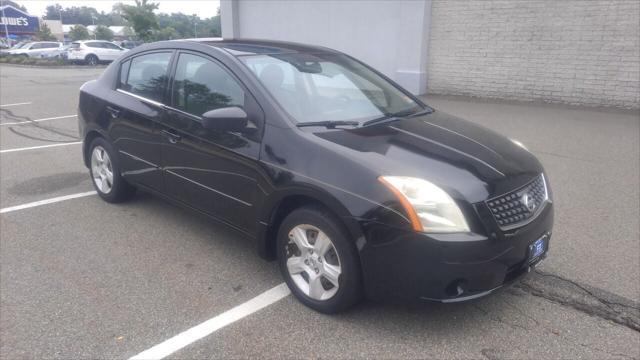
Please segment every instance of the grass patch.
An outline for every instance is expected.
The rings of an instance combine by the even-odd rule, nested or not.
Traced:
[[[0,56],[0,63],[13,64],[31,65],[44,66],[58,66],[70,64],[66,62],[62,59],[53,59],[31,58],[20,55],[7,55],[5,56]]]

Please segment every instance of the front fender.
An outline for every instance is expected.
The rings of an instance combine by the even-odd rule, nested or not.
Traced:
[[[364,201],[349,195],[339,192],[337,194],[327,190],[326,188],[307,181],[297,181],[292,173],[287,172],[289,180],[284,184],[275,184],[274,191],[267,196],[258,212],[259,230],[257,235],[258,253],[263,257],[269,259],[275,259],[275,254],[272,249],[275,244],[278,228],[282,219],[294,208],[309,203],[322,205],[334,214],[340,219],[345,230],[358,249],[362,248],[366,242],[358,216],[353,209],[363,205],[354,203]],[[275,179],[282,179],[282,176],[276,176]]]

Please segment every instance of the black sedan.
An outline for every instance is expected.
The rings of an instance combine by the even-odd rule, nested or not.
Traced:
[[[98,79],[81,86],[78,123],[84,141],[83,156],[99,195],[109,203],[128,200],[137,189],[148,191],[208,216],[237,230],[255,243],[256,251],[266,259],[277,260],[288,286],[301,302],[321,312],[338,312],[366,297],[374,299],[402,298],[454,302],[481,297],[522,276],[546,256],[553,223],[553,209],[548,180],[539,161],[519,143],[470,122],[434,110],[377,71],[348,55],[326,48],[274,41],[201,39],[140,45],[112,63]]]

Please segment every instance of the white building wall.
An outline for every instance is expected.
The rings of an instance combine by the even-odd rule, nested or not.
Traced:
[[[463,1],[433,0],[432,11],[427,85],[429,93],[466,95],[524,100],[539,100],[577,104],[613,106],[639,108],[640,99],[640,0],[533,0],[523,1],[501,0],[469,0]]]
[[[224,38],[253,38],[291,41],[324,46],[342,51],[363,61],[390,77],[415,94],[425,93],[429,25],[431,0],[323,1],[285,1],[221,0],[222,34]]]

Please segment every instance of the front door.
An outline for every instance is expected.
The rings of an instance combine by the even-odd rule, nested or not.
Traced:
[[[123,177],[132,182],[140,184],[161,192],[164,188],[161,172],[161,154],[162,140],[158,124],[165,115],[163,101],[168,77],[169,65],[173,54],[172,50],[159,52],[145,53],[123,62],[120,67],[120,76],[116,91],[112,92],[105,111],[110,120],[109,133],[119,154],[120,164]]]
[[[166,191],[173,197],[249,233],[253,233],[257,224],[255,211],[259,188],[257,182],[260,133],[263,115],[256,102],[235,77],[222,64],[206,56],[188,52],[180,52],[176,61],[171,92],[171,107],[167,108],[167,115],[160,131],[166,136],[162,154]],[[208,130],[202,126],[201,115],[210,110],[237,105],[246,111],[250,119],[248,127],[242,133]]]

